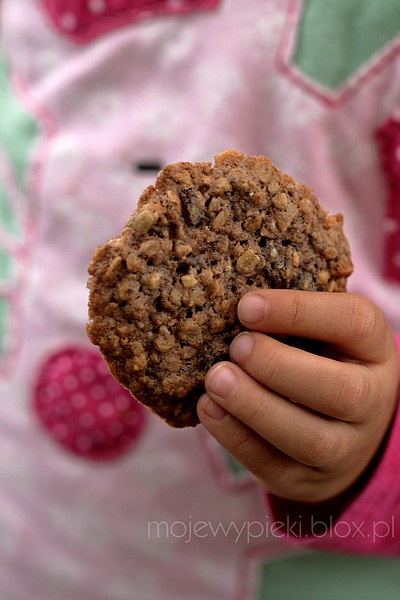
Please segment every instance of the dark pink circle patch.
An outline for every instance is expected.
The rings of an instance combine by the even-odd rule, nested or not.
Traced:
[[[81,347],[69,347],[52,354],[41,367],[34,388],[34,409],[45,428],[60,445],[79,456],[95,460],[105,460],[118,457],[132,448],[144,426],[146,411],[141,404],[109,374],[105,361],[98,352]]]

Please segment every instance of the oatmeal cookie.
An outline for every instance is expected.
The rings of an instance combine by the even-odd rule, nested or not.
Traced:
[[[245,292],[257,288],[293,288],[303,290],[344,291],[352,268],[348,243],[342,231],[342,215],[328,215],[308,188],[277,169],[263,156],[247,156],[235,151],[226,151],[215,157],[215,163],[180,163],[167,166],[159,173],[156,183],[142,193],[138,205],[120,236],[97,248],[89,268],[89,321],[87,329],[90,340],[99,346],[113,376],[140,401],[174,427],[194,426],[199,422],[195,404],[202,393],[205,374],[215,362],[228,358],[229,343],[242,330],[236,312],[238,301]]]

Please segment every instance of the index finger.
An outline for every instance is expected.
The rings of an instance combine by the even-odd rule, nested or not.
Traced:
[[[377,306],[364,297],[344,292],[311,292],[296,290],[261,289],[246,294],[238,304],[238,318],[247,328],[264,333],[299,337],[322,341],[336,346],[341,352],[354,359],[371,363],[381,363],[389,356],[393,342],[389,327]]]

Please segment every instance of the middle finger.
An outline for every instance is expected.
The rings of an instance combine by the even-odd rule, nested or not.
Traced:
[[[261,384],[279,394],[318,412],[340,420],[352,422],[361,422],[369,407],[369,398],[373,397],[370,381],[370,374],[364,366],[353,363],[348,363],[317,355],[283,343],[264,334],[255,332],[249,333],[245,332],[236,337],[230,348],[230,358]]]

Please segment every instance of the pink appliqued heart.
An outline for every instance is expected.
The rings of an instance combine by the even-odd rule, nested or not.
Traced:
[[[183,14],[194,11],[210,10],[218,5],[221,0],[42,0],[43,7],[49,15],[54,26],[64,35],[79,42],[88,42],[113,29],[141,20],[164,15]]]
[[[53,439],[69,451],[85,458],[96,460],[104,460],[118,457],[132,449],[144,427],[146,411],[131,394],[112,378],[103,359],[99,353],[82,347],[67,347],[51,355],[40,368],[34,388],[33,401],[34,409],[40,421]]]

